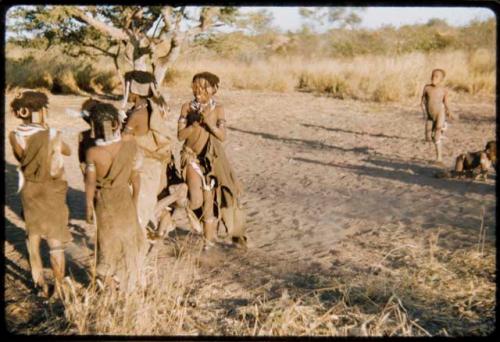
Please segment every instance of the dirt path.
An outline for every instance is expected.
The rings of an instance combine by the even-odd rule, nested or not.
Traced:
[[[384,105],[340,100],[299,93],[280,94],[239,91],[223,91],[218,98],[225,106],[229,129],[226,151],[246,189],[244,201],[248,216],[249,250],[245,253],[229,253],[214,266],[224,265],[223,271],[213,276],[225,285],[254,291],[260,284],[268,284],[268,294],[283,288],[310,288],[321,284],[312,276],[337,277],[348,270],[362,275],[376,251],[369,245],[351,245],[354,238],[384,231],[389,237],[400,232],[414,235],[416,240],[430,230],[438,228],[459,237],[449,250],[477,240],[483,207],[488,234],[487,242],[494,246],[495,220],[495,175],[486,182],[455,181],[436,179],[432,176],[437,168],[427,161],[434,157],[433,146],[423,142],[423,123],[418,106]],[[19,327],[24,323],[16,321],[16,314],[9,311],[9,303],[25,302],[24,311],[30,308],[30,297],[26,297],[30,283],[24,237],[24,225],[20,217],[20,200],[16,192],[17,183],[16,164],[6,138],[5,186],[6,192],[5,220],[6,224],[6,312],[13,325]],[[481,149],[487,141],[495,138],[495,109],[493,101],[453,103],[453,107],[462,119],[450,125],[444,147],[444,162],[451,167],[455,156],[461,152]],[[86,276],[85,269],[89,267],[93,245],[93,229],[84,223],[84,204],[83,179],[78,167],[77,156],[65,158],[66,171],[70,188],[68,196],[71,216],[70,225],[74,240],[68,250],[69,270],[83,280]],[[77,109],[84,98],[72,96],[51,96],[50,101],[51,126],[64,130],[64,138],[76,152],[78,132],[85,129],[85,122],[64,115],[64,108]],[[173,138],[181,103],[191,97],[188,91],[172,91],[172,117],[170,124]],[[6,130],[10,131],[18,122],[10,114],[6,116]]]

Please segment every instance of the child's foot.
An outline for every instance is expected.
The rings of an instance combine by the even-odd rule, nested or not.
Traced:
[[[242,236],[240,237],[232,237],[232,241],[233,245],[237,248],[246,249],[247,247],[247,240],[246,236]]]
[[[436,160],[432,163],[436,166],[443,167],[445,167],[445,165],[443,161],[441,160]]]
[[[212,241],[205,239],[204,242],[203,250],[206,251],[208,251],[212,249],[216,246],[214,241]]]
[[[203,232],[203,228],[200,222],[196,216],[196,215],[190,208],[186,207],[186,211],[188,219],[190,223],[192,229],[196,232],[200,234],[204,233]]]
[[[40,297],[45,298],[49,298],[50,292],[50,288],[48,284],[46,283],[39,285],[35,285],[35,289],[34,290],[37,296]]]

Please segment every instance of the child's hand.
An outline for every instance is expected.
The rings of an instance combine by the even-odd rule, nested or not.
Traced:
[[[87,206],[86,213],[86,222],[89,224],[93,224],[94,222],[94,208],[90,206]]]

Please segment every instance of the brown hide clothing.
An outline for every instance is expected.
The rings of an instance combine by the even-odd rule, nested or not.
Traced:
[[[198,155],[184,144],[181,154],[181,161],[182,175],[186,180],[186,171],[189,164],[195,162],[200,168],[204,176],[203,181],[205,185],[210,186],[212,178],[215,180],[215,200],[219,218],[222,218],[230,236],[234,237],[245,238],[245,216],[240,201],[240,197],[242,194],[242,188],[240,183],[226,156],[222,143],[211,134],[206,145],[202,152]]]
[[[63,172],[59,173],[55,178],[50,175],[50,160],[52,144],[49,140],[49,130],[45,130],[34,134],[27,139],[26,147],[23,154],[20,162],[25,181],[24,185],[21,191],[21,197],[27,233],[41,236],[47,239],[55,239],[63,242],[67,242],[73,240],[68,228],[69,211],[66,202],[66,195],[68,186]]]
[[[123,141],[120,149],[113,161],[108,173],[105,177],[97,179],[97,187],[95,201],[95,209],[97,222],[98,254],[98,260],[97,273],[103,276],[117,276],[122,290],[132,290],[139,280],[142,284],[142,268],[146,251],[146,242],[138,221],[136,208],[133,202],[131,190],[129,186],[134,163],[134,159],[137,152],[137,147],[134,141]]]
[[[139,222],[141,227],[146,227],[149,221],[155,222],[154,211],[157,201],[157,197],[166,186],[166,171],[168,163],[172,160],[172,148],[170,139],[165,134],[166,129],[164,120],[160,117],[159,108],[155,105],[153,101],[148,100],[149,125],[150,125],[148,132],[143,135],[134,135],[135,140],[139,148],[139,153],[142,154],[142,165],[139,171],[141,183],[138,202]]]

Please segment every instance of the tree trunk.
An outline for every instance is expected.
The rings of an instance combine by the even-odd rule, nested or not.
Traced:
[[[170,48],[167,54],[163,56],[155,58],[153,62],[154,72],[155,77],[157,84],[161,87],[165,78],[167,72],[169,68],[173,65],[180,55],[182,44],[184,40],[185,36],[184,34],[176,34],[172,39],[170,43]]]

